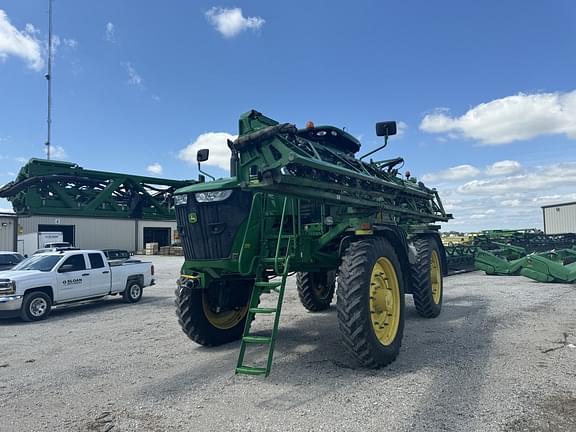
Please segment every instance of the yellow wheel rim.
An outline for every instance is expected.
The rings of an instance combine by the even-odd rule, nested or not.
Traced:
[[[202,299],[203,309],[206,319],[215,327],[222,330],[227,330],[237,325],[245,316],[248,310],[248,306],[238,309],[239,310],[226,311],[218,313],[213,311],[207,299],[207,295],[203,292]]]
[[[441,268],[439,259],[438,254],[436,250],[432,250],[431,256],[430,275],[431,288],[432,292],[432,297],[435,304],[439,304],[441,300],[442,294],[442,279]]]
[[[395,339],[397,334],[400,320],[400,290],[397,275],[394,267],[392,263],[388,258],[380,257],[376,262],[371,273],[370,286],[370,301],[369,301],[371,321],[375,334],[381,344],[387,346],[391,344]]]

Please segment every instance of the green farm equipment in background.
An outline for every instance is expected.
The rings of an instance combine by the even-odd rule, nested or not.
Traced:
[[[485,271],[489,275],[518,275],[526,259],[526,252],[524,248],[497,242],[492,243],[499,248],[489,251],[479,248],[476,249],[475,261],[474,263],[476,269]]]
[[[545,255],[541,254],[527,256],[525,265],[521,270],[521,275],[540,282],[576,283],[576,249],[569,250],[565,249]]]
[[[497,246],[497,249],[487,250],[478,247],[475,257],[475,265],[476,269],[485,271],[487,275],[521,275],[540,282],[551,282],[572,283],[576,282],[576,248],[568,249],[554,249],[542,252],[535,252],[527,253],[526,248],[498,242],[491,242],[490,247]],[[559,244],[570,244],[569,236],[560,238]],[[539,243],[550,244],[541,241]]]
[[[20,170],[14,181],[0,187],[0,197],[9,199],[17,215],[53,215],[131,219],[158,220],[173,220],[175,216],[172,194],[177,189],[197,182],[190,180],[175,180],[86,169],[74,163],[49,160],[31,159]]]
[[[297,128],[291,124],[281,124],[253,110],[240,117],[238,139],[229,142],[231,177],[207,182],[200,175],[200,183],[180,189],[175,193],[177,223],[185,255],[176,293],[177,314],[183,331],[194,341],[205,346],[214,346],[240,339],[241,343],[236,373],[268,376],[270,372],[287,278],[295,272],[299,297],[306,310],[314,312],[330,308],[338,279],[337,302],[338,320],[342,343],[359,363],[367,367],[382,367],[395,360],[399,352],[404,328],[404,294],[412,294],[416,309],[421,316],[432,318],[441,313],[443,276],[448,269],[437,223],[452,218],[444,210],[437,192],[409,175],[398,174],[404,159],[371,160],[366,158],[387,145],[388,137],[396,133],[396,122],[383,122],[376,125],[377,135],[385,137],[383,145],[359,158],[360,142],[343,130],[332,126]],[[264,316],[269,316],[269,331],[264,333],[252,330],[252,322]],[[201,149],[198,153],[199,172],[201,163],[208,158],[208,151]],[[264,300],[267,294],[277,295],[269,307]]]

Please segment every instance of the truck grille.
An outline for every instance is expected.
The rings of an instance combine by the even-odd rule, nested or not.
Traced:
[[[193,193],[188,194],[187,205],[176,206],[176,219],[186,260],[217,259],[229,258],[233,242],[238,230],[249,214],[253,194],[235,189],[231,196],[224,201],[212,203],[197,203]],[[197,220],[191,224],[190,218]]]

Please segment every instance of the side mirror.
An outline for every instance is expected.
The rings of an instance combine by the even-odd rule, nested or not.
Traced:
[[[209,157],[209,149],[201,149],[197,151],[197,162],[199,163],[207,161]]]
[[[396,134],[397,132],[397,126],[395,121],[388,121],[384,122],[380,122],[376,123],[376,132],[377,136],[391,136]]]
[[[209,177],[213,180],[215,180],[215,177],[201,170],[201,162],[204,162],[208,160],[209,156],[209,149],[201,149],[197,151],[197,156],[198,170],[200,174],[199,175],[199,181],[202,182],[206,179],[201,175],[205,175]]]
[[[60,273],[64,273],[72,271],[74,271],[75,268],[73,264],[65,264],[61,266],[58,271]]]

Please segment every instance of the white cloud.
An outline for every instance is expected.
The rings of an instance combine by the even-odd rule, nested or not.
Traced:
[[[65,159],[68,157],[63,147],[59,146],[51,145],[50,148],[50,158],[53,159]],[[45,152],[47,155],[47,149],[45,146]]]
[[[205,13],[206,18],[213,27],[226,38],[231,38],[248,29],[255,30],[259,30],[266,21],[260,17],[244,17],[241,8],[229,8],[231,9],[217,7],[213,7]]]
[[[449,168],[445,170],[435,173],[424,174],[421,179],[425,182],[434,181],[448,181],[461,180],[467,178],[473,177],[479,174],[481,170],[471,165],[465,164]]]
[[[159,175],[161,175],[163,171],[163,167],[158,163],[157,162],[152,164],[147,167],[147,171],[152,174]]]
[[[108,22],[105,27],[104,40],[111,43],[116,43],[115,31],[115,27],[113,23],[109,22]]]
[[[199,135],[195,141],[189,144],[179,152],[178,158],[192,164],[196,164],[196,154],[198,150],[206,148],[211,152],[208,161],[204,163],[207,165],[217,166],[225,170],[228,170],[230,165],[230,151],[227,145],[227,139],[233,140],[238,137],[224,132],[208,132]]]
[[[558,194],[552,195],[538,196],[532,199],[532,202],[537,205],[540,206],[572,201],[576,200],[576,193],[572,193],[570,194],[564,194],[562,195]]]
[[[486,194],[505,194],[511,192],[520,192],[546,189],[559,186],[576,186],[576,162],[556,164],[541,167],[537,167],[525,173],[498,179],[476,179],[466,183],[458,188],[458,192],[463,193]]]
[[[144,89],[143,79],[134,68],[129,61],[125,63],[121,63],[125,68],[128,75],[128,83],[140,89]]]
[[[397,121],[397,137],[399,137],[403,136],[406,131],[408,127],[408,126],[405,122],[401,121]]]
[[[12,25],[5,11],[0,9],[0,61],[5,60],[10,56],[20,57],[27,62],[29,68],[39,72],[44,66],[44,61],[42,57],[41,45],[39,41],[36,37],[38,30],[31,24],[27,24],[24,30],[20,31]]]
[[[25,32],[29,34],[30,35],[38,35],[40,34],[40,30],[36,28],[33,24],[29,23],[28,22],[25,26]]]
[[[477,105],[459,117],[452,117],[445,108],[439,109],[432,113],[425,116],[420,125],[421,130],[432,133],[450,133],[454,135],[477,140],[486,145],[498,145],[520,140],[527,140],[542,135],[565,135],[571,139],[576,139],[576,90],[563,93],[558,92],[552,93],[520,94],[506,97]]]
[[[76,40],[72,39],[63,38],[62,41],[65,46],[69,48],[74,49],[78,47],[78,43]]]
[[[517,172],[521,170],[521,165],[518,161],[510,160],[504,160],[502,161],[498,161],[487,167],[485,171],[487,175],[492,176],[505,175],[509,175]]]
[[[518,199],[512,199],[510,200],[503,200],[501,203],[502,206],[507,207],[518,207],[521,205],[521,201]]]
[[[78,43],[75,39],[61,38],[57,35],[53,35],[52,40],[52,58],[53,62],[60,45],[70,49],[75,49],[78,47]],[[47,42],[46,44],[45,48],[47,48]]]
[[[486,169],[481,171],[474,180],[466,179],[458,181],[444,182],[439,181],[437,185],[439,193],[446,210],[454,214],[457,221],[442,225],[444,230],[448,230],[457,225],[459,230],[474,231],[485,229],[505,229],[542,228],[543,223],[541,206],[576,201],[576,161],[560,163],[537,166],[523,166],[512,175],[489,176]]]

